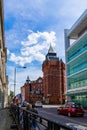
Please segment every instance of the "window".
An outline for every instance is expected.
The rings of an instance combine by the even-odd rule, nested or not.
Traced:
[[[40,78],[38,82],[41,83],[42,81]]]
[[[81,108],[81,105],[79,104],[74,104],[73,103],[72,108]]]

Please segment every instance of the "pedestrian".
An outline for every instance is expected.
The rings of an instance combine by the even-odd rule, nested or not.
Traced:
[[[28,123],[29,130],[32,130],[32,122],[31,115],[28,117],[30,117],[27,123]],[[27,104],[26,109],[27,110],[31,111],[32,107],[32,105],[31,104]]]
[[[40,130],[36,120],[37,118],[37,116],[36,115],[32,115],[32,125],[31,130]],[[38,114],[38,112],[35,108],[35,105],[33,103],[31,111],[34,113]]]
[[[26,109],[26,110],[30,110],[32,108],[31,104],[27,104]]]

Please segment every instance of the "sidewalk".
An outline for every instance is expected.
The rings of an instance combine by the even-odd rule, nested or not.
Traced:
[[[62,105],[43,105],[43,108],[57,108],[61,106]]]
[[[13,117],[12,118],[10,111],[9,113],[9,109],[5,108],[7,109],[4,109],[0,110],[0,130],[11,130],[13,129],[11,127],[14,122]],[[13,130],[19,130],[17,128],[15,129],[15,127]]]
[[[57,108],[61,106],[62,105],[43,105],[43,108]],[[87,109],[85,109],[84,110],[87,114]]]

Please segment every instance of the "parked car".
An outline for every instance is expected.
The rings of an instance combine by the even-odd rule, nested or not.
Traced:
[[[43,105],[41,101],[36,101],[35,106],[35,107],[40,108],[42,108],[42,104]]]
[[[84,110],[81,104],[79,103],[69,102],[71,103],[65,103],[67,104],[63,105],[58,108],[57,109],[58,114],[68,115],[69,117],[72,116],[84,116]]]
[[[29,103],[30,102],[24,101],[23,101],[21,105],[21,107],[26,107]]]

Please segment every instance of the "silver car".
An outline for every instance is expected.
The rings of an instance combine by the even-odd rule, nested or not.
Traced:
[[[37,108],[42,108],[43,105],[41,101],[36,101],[35,106]]]

